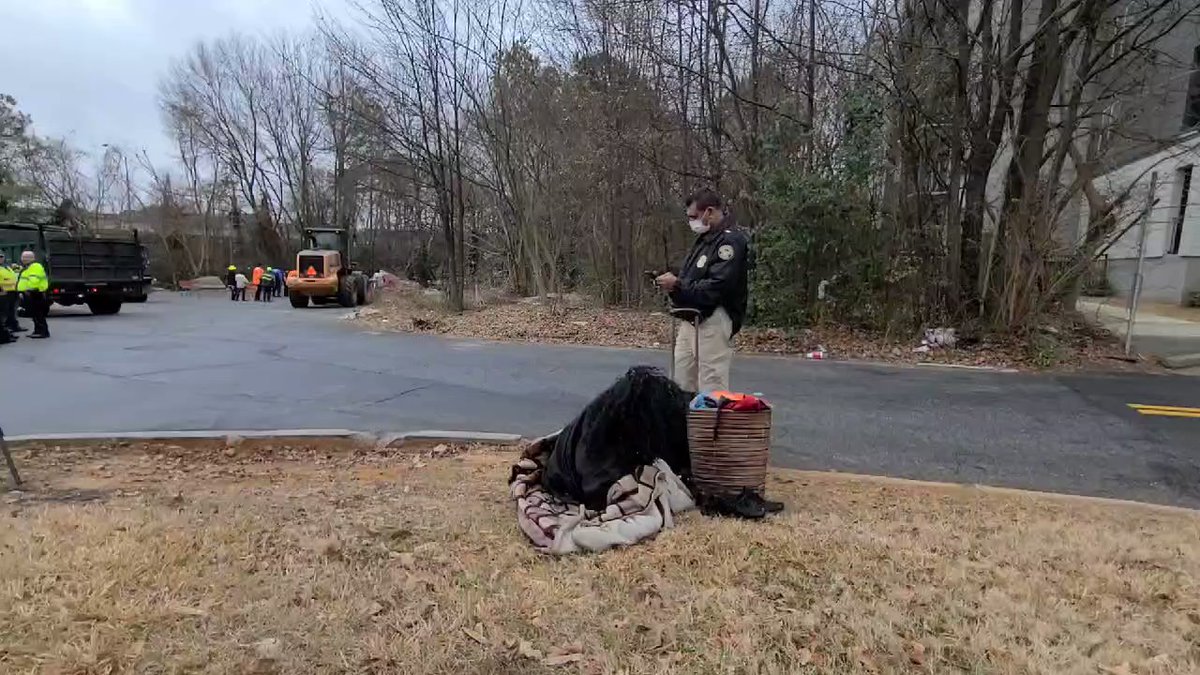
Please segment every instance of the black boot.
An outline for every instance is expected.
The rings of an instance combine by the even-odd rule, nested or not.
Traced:
[[[769,514],[780,513],[784,508],[784,503],[779,501],[769,500],[761,496],[757,497],[762,504],[765,511]]]
[[[758,496],[752,490],[744,489],[739,493],[733,496],[725,495],[717,495],[705,498],[701,502],[702,514],[713,516],[727,516],[755,520],[763,519],[767,512]]]

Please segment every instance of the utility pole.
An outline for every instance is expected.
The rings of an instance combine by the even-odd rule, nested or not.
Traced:
[[[815,57],[816,0],[809,0],[807,78],[808,82],[807,101],[808,142],[809,146],[807,155],[810,171],[815,165]]]
[[[1124,353],[1127,358],[1131,353],[1133,334],[1143,281],[1143,271],[1145,256],[1145,247],[1148,223],[1156,198],[1158,172],[1152,172],[1149,192],[1146,204],[1140,218],[1137,261],[1136,269],[1131,292],[1124,347]]]

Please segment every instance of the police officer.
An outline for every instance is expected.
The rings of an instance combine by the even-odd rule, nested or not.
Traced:
[[[45,269],[41,263],[37,261],[34,252],[26,250],[22,252],[21,257],[22,269],[18,277],[17,290],[24,296],[27,310],[34,323],[34,329],[30,336],[32,338],[49,338],[47,318],[50,303],[47,293],[49,286],[49,281]]]
[[[688,224],[698,237],[686,257],[678,275],[669,272],[656,277],[656,284],[668,293],[674,307],[698,310],[699,314],[699,359],[696,353],[696,328],[689,321],[681,321],[674,348],[675,376],[677,383],[687,391],[695,385],[698,371],[701,391],[725,390],[729,388],[729,376],[733,350],[733,338],[741,328],[746,312],[748,296],[748,238],[737,229],[732,216],[725,212],[721,198],[715,192],[705,189],[692,194],[685,202]]]
[[[7,333],[16,333],[24,330],[19,324],[17,318],[17,306],[19,302],[19,295],[16,289],[17,279],[17,270],[8,266],[4,254],[0,252],[0,326]]]

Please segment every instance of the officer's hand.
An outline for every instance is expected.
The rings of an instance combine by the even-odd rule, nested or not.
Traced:
[[[674,291],[678,284],[678,278],[672,273],[668,272],[657,277],[655,281],[656,285],[664,291],[669,293]]]

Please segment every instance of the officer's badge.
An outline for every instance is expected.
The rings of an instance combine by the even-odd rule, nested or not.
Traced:
[[[718,250],[718,257],[724,261],[729,261],[734,257],[735,253],[734,248],[730,245],[722,245]]]
[[[696,263],[696,268],[704,268],[708,260],[706,255],[701,255],[698,259]]]

